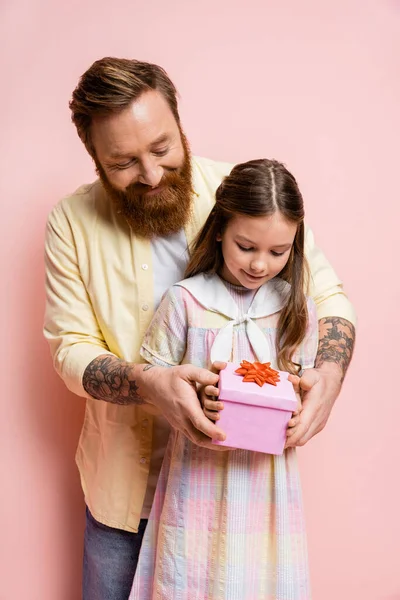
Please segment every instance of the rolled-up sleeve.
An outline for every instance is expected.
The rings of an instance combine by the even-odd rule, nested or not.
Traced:
[[[342,282],[339,278],[321,250],[315,244],[314,236],[311,229],[307,226],[305,240],[305,248],[311,275],[308,294],[313,298],[317,308],[317,313],[318,319],[334,316],[344,318],[356,326],[356,316],[355,309],[344,291]]]
[[[46,303],[44,327],[44,334],[49,343],[55,369],[70,390],[79,396],[88,397],[82,385],[82,379],[86,368],[92,360],[103,354],[110,353],[100,330],[85,286],[82,280],[77,260],[77,253],[70,225],[61,207],[57,206],[49,216],[46,229],[45,246],[46,292]]]

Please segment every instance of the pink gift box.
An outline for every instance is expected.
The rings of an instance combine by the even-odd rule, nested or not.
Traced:
[[[224,402],[224,408],[220,413],[218,425],[226,434],[226,440],[222,442],[213,440],[214,444],[278,455],[283,453],[286,437],[287,426],[292,414],[297,408],[297,401],[293,386],[287,379],[289,373],[280,371],[280,381],[277,385],[265,384],[261,387],[254,382],[243,382],[243,377],[234,372],[240,365],[227,362],[227,367],[220,372],[219,387],[219,399]]]

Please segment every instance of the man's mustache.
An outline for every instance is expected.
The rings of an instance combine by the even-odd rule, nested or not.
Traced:
[[[179,178],[179,169],[174,169],[165,173],[159,183],[155,187],[164,187],[173,185]],[[149,191],[154,186],[152,186],[138,182],[134,182],[136,183],[132,183],[125,188],[125,193],[134,193],[132,194],[142,195]]]

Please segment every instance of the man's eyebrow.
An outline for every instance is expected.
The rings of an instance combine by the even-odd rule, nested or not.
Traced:
[[[166,134],[162,134],[155,140],[150,144],[150,147],[167,142],[168,140],[169,142],[169,136]]]
[[[114,150],[109,153],[108,158],[112,159],[129,158],[133,158],[132,153],[126,152],[122,152],[118,150]],[[168,135],[166,134],[162,134],[157,138],[153,141],[151,142],[150,147],[150,148],[166,142],[170,139]]]
[[[114,159],[121,158],[131,158],[133,154],[129,153],[124,153],[120,151],[116,150],[117,151],[112,151],[108,156],[108,158]]]

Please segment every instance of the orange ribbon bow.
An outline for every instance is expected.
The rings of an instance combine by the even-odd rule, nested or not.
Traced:
[[[244,360],[239,364],[241,364],[240,368],[236,369],[235,373],[243,376],[243,382],[256,382],[261,388],[266,383],[276,386],[280,380],[279,376],[279,372],[270,367],[270,362],[266,363],[255,362],[251,363],[248,361]]]

